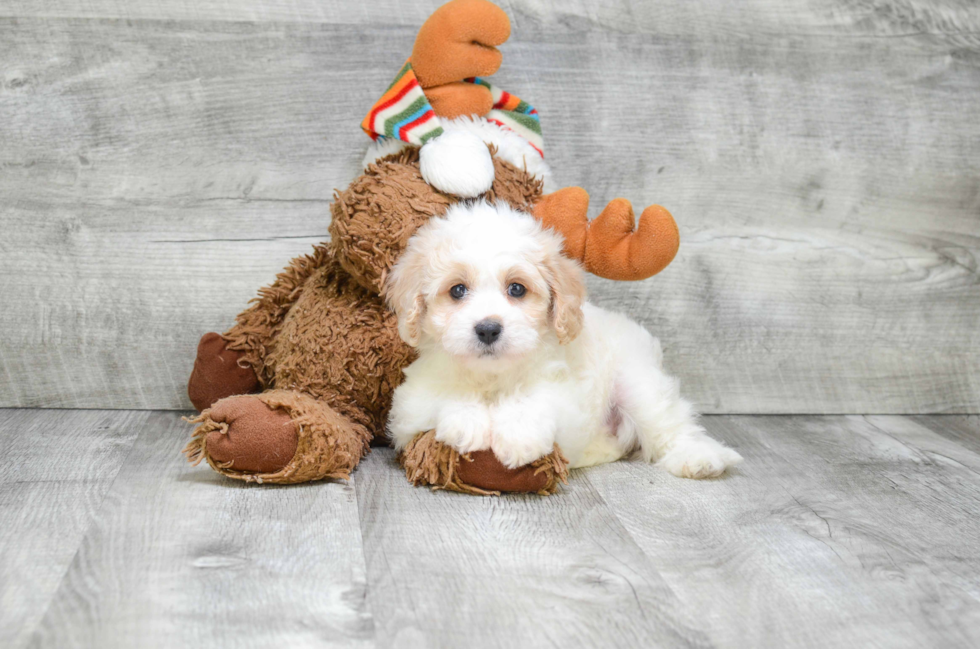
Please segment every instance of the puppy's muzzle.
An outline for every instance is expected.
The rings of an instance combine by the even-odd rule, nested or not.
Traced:
[[[477,337],[482,344],[489,347],[494,344],[501,335],[503,328],[502,324],[498,321],[487,318],[480,321],[475,325],[474,330]]]

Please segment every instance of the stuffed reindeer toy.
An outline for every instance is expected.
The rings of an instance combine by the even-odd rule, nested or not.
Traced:
[[[385,441],[385,422],[404,368],[413,361],[416,352],[399,337],[395,315],[387,309],[382,294],[388,274],[419,227],[461,201],[479,199],[529,213],[564,237],[564,254],[598,276],[616,280],[640,280],[659,272],[673,259],[679,244],[677,226],[668,211],[656,205],[644,209],[637,227],[629,201],[613,199],[595,220],[587,220],[589,196],[582,188],[571,187],[545,193],[551,183],[536,109],[485,81],[501,64],[500,46],[510,37],[507,14],[486,0],[453,0],[433,13],[419,31],[410,58],[361,124],[373,141],[364,160],[363,171],[345,190],[336,192],[328,240],[294,261],[237,316],[235,325],[223,334],[209,333],[202,337],[187,392],[200,413],[185,455],[195,464],[203,460],[226,477],[262,483],[294,483],[349,476],[375,440]],[[404,449],[399,457],[412,483],[482,494],[506,491],[552,493],[565,478],[567,464],[560,449],[526,466],[506,469],[489,450],[463,454],[437,441],[430,430]]]

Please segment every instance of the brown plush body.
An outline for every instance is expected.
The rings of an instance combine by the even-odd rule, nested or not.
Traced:
[[[382,294],[386,278],[413,233],[428,219],[444,213],[458,198],[433,189],[421,176],[418,149],[409,148],[373,163],[346,190],[337,193],[332,209],[331,240],[292,262],[238,317],[236,325],[222,335],[209,333],[202,337],[187,392],[199,413],[194,434],[185,451],[193,464],[205,460],[217,471],[231,478],[260,482],[291,483],[348,476],[376,439],[383,439],[392,394],[415,352],[398,337],[396,317],[385,308]],[[567,188],[543,197],[541,180],[494,156],[495,182],[482,198],[491,202],[504,201],[516,209],[529,212],[565,236],[567,254],[598,275],[621,280],[646,278],[666,266],[678,248],[677,227],[664,208],[647,208],[637,231],[629,202],[617,198],[593,221],[587,220],[588,194],[580,188]],[[454,0],[436,11],[421,29],[412,55],[420,83],[436,114],[442,117],[485,113],[492,105],[487,89],[460,80],[493,74],[501,64],[497,47],[506,40],[511,29],[506,14],[487,0]],[[410,481],[468,493],[514,491],[552,493],[565,478],[567,464],[559,449],[527,466],[507,470],[489,450],[464,456],[436,441],[433,431],[422,431],[400,456]]]
[[[430,217],[442,214],[456,199],[435,190],[421,179],[417,150],[410,149],[376,162],[339,195],[332,207],[331,243],[318,245],[311,254],[295,259],[237,320],[237,324],[220,338],[210,333],[203,339],[188,390],[193,402],[202,413],[187,453],[194,462],[205,459],[218,471],[230,477],[253,481],[287,483],[348,476],[375,438],[382,437],[393,390],[400,383],[403,368],[414,359],[414,351],[399,338],[395,316],[385,307],[381,294],[386,275],[416,229]],[[541,181],[495,158],[496,180],[486,200],[507,202],[519,209],[531,211],[541,196]],[[514,482],[518,472],[508,472],[490,458],[482,458],[472,479],[484,492],[515,485],[530,491],[554,490],[555,474]],[[265,389],[260,394],[242,395],[248,389]],[[486,470],[495,478],[480,480]],[[461,483],[447,478],[447,485]]]

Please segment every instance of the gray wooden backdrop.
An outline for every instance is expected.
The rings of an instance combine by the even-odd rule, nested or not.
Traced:
[[[654,1],[517,0],[503,3],[514,24],[498,83],[540,108],[548,156],[560,183],[585,186],[597,205],[617,196],[668,206],[679,220],[683,240],[679,257],[662,275],[641,283],[591,282],[592,299],[640,318],[663,340],[669,367],[683,378],[686,393],[707,413],[892,413],[980,411],[980,7],[976,0],[662,0]],[[325,237],[332,191],[352,179],[366,142],[357,123],[410,51],[416,29],[439,2],[305,0],[6,0],[0,3],[0,406],[186,408],[185,383],[201,332],[225,329],[249,298],[291,258]]]

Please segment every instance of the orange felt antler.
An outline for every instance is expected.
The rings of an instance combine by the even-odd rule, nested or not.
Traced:
[[[568,187],[542,197],[535,207],[534,214],[544,225],[561,233],[565,239],[565,253],[570,257],[581,261],[587,271],[604,278],[616,280],[638,280],[645,279],[663,270],[673,259],[679,247],[679,234],[676,223],[668,211],[659,205],[648,206],[643,212],[638,226],[634,229],[634,214],[630,202],[624,199],[615,199],[609,203],[598,217],[590,222],[587,216],[589,196],[581,187]]]
[[[505,12],[487,0],[452,0],[435,11],[419,29],[410,60],[416,77],[435,113],[440,117],[451,119],[463,115],[484,115],[492,109],[493,102],[490,92],[486,87],[461,81],[469,77],[493,75],[499,68],[503,57],[496,46],[503,44],[510,36],[510,22]]]

